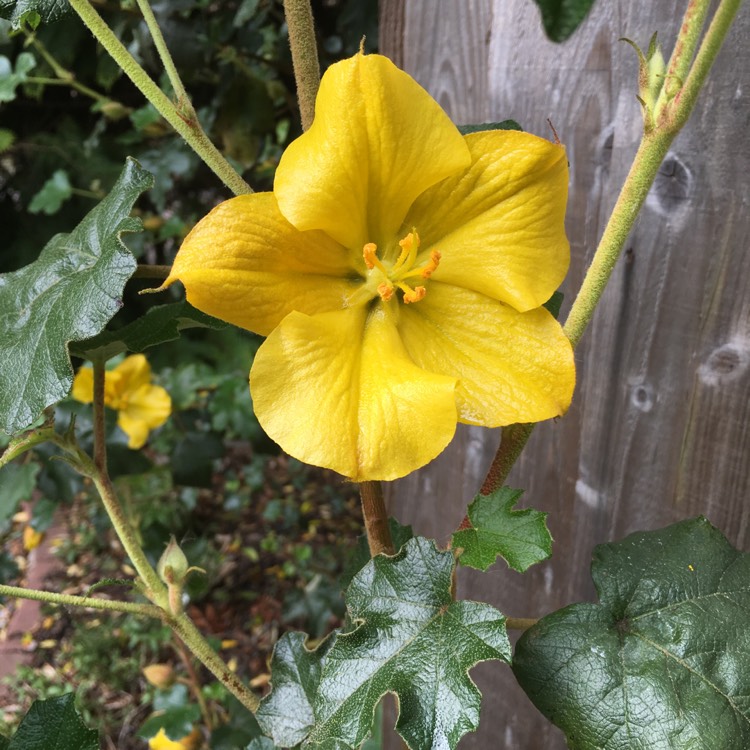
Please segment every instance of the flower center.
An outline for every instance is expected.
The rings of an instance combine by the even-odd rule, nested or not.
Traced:
[[[376,291],[384,302],[390,301],[397,289],[401,291],[406,304],[417,302],[425,297],[426,287],[414,282],[428,279],[438,266],[441,255],[437,250],[431,251],[429,260],[415,266],[419,251],[420,241],[417,231],[414,229],[398,242],[401,249],[399,256],[392,265],[386,264],[377,257],[377,246],[373,243],[366,243],[363,249],[363,257],[369,274],[364,288]]]

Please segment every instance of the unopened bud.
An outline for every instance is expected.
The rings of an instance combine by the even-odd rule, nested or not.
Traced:
[[[173,668],[167,664],[151,664],[143,668],[142,672],[148,683],[157,688],[165,690],[171,687],[175,681],[175,674]]]
[[[160,559],[157,566],[157,572],[162,581],[169,586],[176,585],[181,587],[189,568],[188,560],[172,534],[170,541]]]

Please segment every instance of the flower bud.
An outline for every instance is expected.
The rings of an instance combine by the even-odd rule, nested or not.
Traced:
[[[174,535],[172,535],[170,541],[160,559],[157,565],[157,572],[162,581],[169,586],[175,585],[181,587],[187,573],[189,567],[188,560],[176,541]]]
[[[173,668],[167,664],[150,664],[143,668],[142,673],[149,684],[159,689],[165,690],[171,687],[175,681],[175,676]]]

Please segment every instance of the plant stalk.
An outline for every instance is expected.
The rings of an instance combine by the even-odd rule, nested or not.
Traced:
[[[209,167],[235,195],[245,194],[253,192],[250,187],[234,169],[210,140],[195,116],[187,117],[166,95],[137,62],[103,20],[88,0],[69,0],[70,4],[84,23],[140,91],[165,119],[185,140]]]
[[[315,102],[320,81],[320,72],[315,32],[310,0],[284,0],[284,10],[287,23],[301,119],[303,130],[308,130],[314,120]]]
[[[371,557],[381,554],[393,555],[395,553],[389,527],[382,486],[379,481],[366,481],[359,484],[364,521]]]

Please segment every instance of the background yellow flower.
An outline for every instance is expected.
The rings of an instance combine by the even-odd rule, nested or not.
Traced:
[[[105,373],[105,388],[104,403],[108,407],[118,411],[118,425],[128,436],[128,446],[134,450],[143,446],[147,440],[149,431],[158,427],[165,423],[171,412],[171,398],[165,389],[151,383],[151,369],[144,355],[137,354],[125,358],[121,364]],[[93,370],[89,367],[82,367],[75,376],[72,391],[73,398],[83,403],[91,403],[93,399]]]

